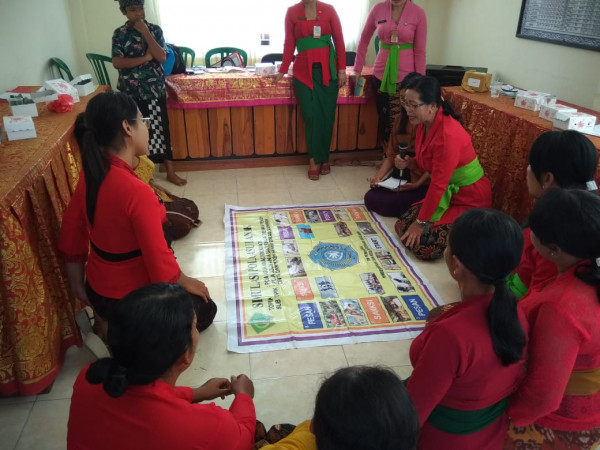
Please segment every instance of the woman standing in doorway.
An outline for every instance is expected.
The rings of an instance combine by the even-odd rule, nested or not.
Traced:
[[[374,64],[372,81],[376,96],[376,104],[379,118],[378,139],[384,148],[388,140],[393,123],[401,108],[398,84],[410,72],[425,74],[427,23],[424,10],[409,0],[385,0],[374,5],[369,14],[365,23],[357,49],[357,53],[354,69],[353,78],[361,75],[368,47],[374,33],[376,32],[380,47]]]
[[[335,10],[331,5],[315,0],[303,0],[287,9],[285,20],[285,34],[283,60],[274,82],[279,82],[288,71],[296,47],[298,51],[294,61],[293,80],[295,94],[299,101],[301,112],[306,124],[305,134],[310,159],[309,163],[308,178],[312,180],[318,180],[320,175],[330,174],[329,155],[339,86],[346,84],[345,45],[340,20]]]

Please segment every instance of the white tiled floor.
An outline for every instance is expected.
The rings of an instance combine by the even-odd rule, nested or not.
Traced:
[[[359,364],[376,364],[390,366],[402,377],[408,376],[411,370],[408,354],[410,341],[399,341],[313,348],[249,354],[237,354],[226,351],[226,337],[224,291],[224,238],[223,217],[225,204],[247,206],[360,201],[368,187],[366,179],[374,170],[373,166],[333,167],[331,174],[316,182],[308,181],[305,166],[188,172],[180,173],[189,181],[185,187],[176,187],[164,181],[164,174],[157,174],[158,181],[174,193],[193,199],[199,206],[204,224],[174,245],[177,258],[186,274],[202,279],[207,284],[219,308],[214,325],[202,333],[196,357],[191,368],[181,376],[179,383],[183,385],[199,385],[211,377],[245,373],[254,380],[256,393],[255,402],[258,416],[267,426],[281,422],[298,423],[311,415],[315,393],[324,378],[340,367]],[[93,358],[87,349],[73,347],[67,352],[66,361],[50,393],[26,398],[0,399],[0,448],[5,449],[64,449],[69,406],[73,382],[79,370]],[[440,261],[433,263],[415,263],[446,301],[458,300],[458,289],[447,273],[444,263]],[[216,402],[227,408],[232,399]],[[393,218],[385,221],[393,231]]]

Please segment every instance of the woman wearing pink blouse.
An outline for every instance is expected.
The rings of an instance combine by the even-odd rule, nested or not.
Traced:
[[[413,72],[425,74],[427,23],[424,10],[409,0],[385,0],[374,5],[369,14],[365,23],[358,46],[354,69],[354,77],[360,76],[363,68],[368,46],[375,31],[380,40],[380,47],[375,61],[372,80],[376,95],[376,102],[379,119],[378,138],[382,144],[387,142],[393,122],[401,107],[397,86],[408,73]]]

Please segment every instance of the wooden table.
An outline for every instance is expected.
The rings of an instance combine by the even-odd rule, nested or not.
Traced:
[[[0,395],[34,395],[46,389],[54,380],[60,369],[66,349],[74,344],[81,345],[81,338],[73,317],[80,307],[70,294],[63,262],[57,254],[57,244],[63,213],[77,184],[81,167],[79,153],[72,132],[77,113],[83,112],[93,94],[81,99],[70,112],[60,114],[48,111],[45,104],[38,104],[39,117],[34,119],[38,138],[15,141],[3,141],[0,145]],[[0,106],[0,116],[10,115],[10,108],[4,101]],[[100,87],[96,92],[106,91],[108,87]]]
[[[291,77],[286,77],[282,82],[275,84],[272,77],[261,77],[251,73],[216,73],[197,75],[174,75],[166,78],[168,108],[174,160],[255,159],[267,156],[289,156],[306,155],[305,125],[297,106],[293,90]],[[354,97],[347,85],[340,89],[331,147],[332,153],[374,149],[377,145],[377,115],[373,95],[369,88],[363,97]]]
[[[512,216],[521,223],[529,213],[533,204],[533,199],[529,196],[526,183],[526,169],[528,165],[528,155],[531,145],[540,134],[553,129],[552,122],[538,117],[538,112],[518,108],[514,106],[514,99],[504,96],[492,99],[489,93],[468,93],[458,87],[443,87],[443,96],[452,103],[456,112],[460,114],[464,126],[470,134],[481,163],[492,184],[493,206]],[[600,112],[572,105],[580,111],[595,115],[600,119]],[[600,138],[587,135],[596,147],[600,152]],[[600,169],[596,176],[600,177]],[[558,103],[569,104],[562,101]]]

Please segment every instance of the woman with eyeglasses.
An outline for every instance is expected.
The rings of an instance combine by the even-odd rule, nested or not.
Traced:
[[[396,165],[399,169],[407,168],[430,173],[431,178],[429,187],[423,200],[413,205],[397,222],[395,228],[405,246],[413,251],[417,259],[430,260],[442,257],[447,242],[448,234],[455,219],[466,210],[479,207],[492,207],[491,186],[480,164],[468,133],[462,126],[450,103],[442,99],[440,85],[435,78],[425,76],[410,82],[407,86],[404,105],[410,122],[417,127],[415,146],[415,157],[398,158]]]
[[[177,283],[199,300],[197,307],[199,328],[204,329],[211,324],[217,309],[204,283],[183,273],[164,237],[162,224],[166,219],[165,207],[150,187],[136,176],[132,168],[134,157],[147,154],[149,130],[134,100],[128,95],[114,91],[100,94],[90,100],[83,118],[76,121],[75,135],[81,144],[83,173],[63,218],[58,247],[67,262],[67,273],[74,296],[94,309],[96,314],[107,320],[115,303],[133,290],[157,282]],[[99,330],[102,338],[106,330]]]

